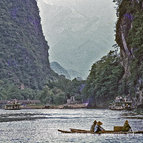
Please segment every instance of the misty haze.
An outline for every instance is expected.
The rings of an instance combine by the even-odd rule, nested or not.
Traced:
[[[50,55],[50,62],[55,61],[59,63],[66,69],[71,69],[80,73],[83,78],[87,77],[89,71],[93,63],[98,60],[104,55],[108,53],[114,43],[114,30],[116,18],[114,4],[111,0],[96,0],[40,0],[38,4],[40,9],[40,13],[42,22],[43,31],[46,38],[50,47],[49,53]]]

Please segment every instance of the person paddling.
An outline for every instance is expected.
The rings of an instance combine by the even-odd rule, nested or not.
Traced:
[[[100,131],[104,131],[106,130],[101,127],[101,126],[103,123],[99,121],[98,121],[94,129],[94,133],[99,133]]]
[[[131,131],[132,131],[131,127],[128,122],[128,120],[126,120],[123,127],[122,131],[126,132]]]
[[[94,129],[97,123],[97,121],[95,120],[92,125],[90,129],[91,132],[94,133]]]

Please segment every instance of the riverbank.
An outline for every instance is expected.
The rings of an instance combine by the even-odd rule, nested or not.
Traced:
[[[31,105],[21,106],[21,109],[78,109],[87,108],[87,105],[85,104],[65,104],[61,105]]]
[[[55,106],[57,105],[53,105],[49,106],[51,105],[45,106],[45,109],[76,109],[87,108],[87,105],[83,103],[84,104],[67,104],[59,105]]]

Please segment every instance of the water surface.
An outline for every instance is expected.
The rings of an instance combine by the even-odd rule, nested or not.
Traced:
[[[134,143],[132,142],[138,143],[142,143],[143,138],[143,134],[118,135],[106,134],[102,135],[86,134],[64,134],[57,131],[57,129],[68,130],[70,128],[89,129],[95,119],[103,122],[103,127],[108,130],[113,130],[113,126],[117,125],[121,126],[127,118],[134,131],[139,130],[143,130],[143,115],[134,113],[135,112],[105,110],[101,109],[63,109],[64,110],[58,109],[36,109],[34,110],[20,110],[16,111],[4,110],[0,110],[0,143],[96,143]]]

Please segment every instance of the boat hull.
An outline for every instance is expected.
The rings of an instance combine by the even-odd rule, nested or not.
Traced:
[[[124,132],[120,131],[120,132],[109,130],[104,131],[97,133],[92,132],[89,130],[73,129],[71,127],[70,131],[67,131],[58,129],[59,132],[64,133],[84,133],[97,134],[143,134],[143,131],[127,132]]]

